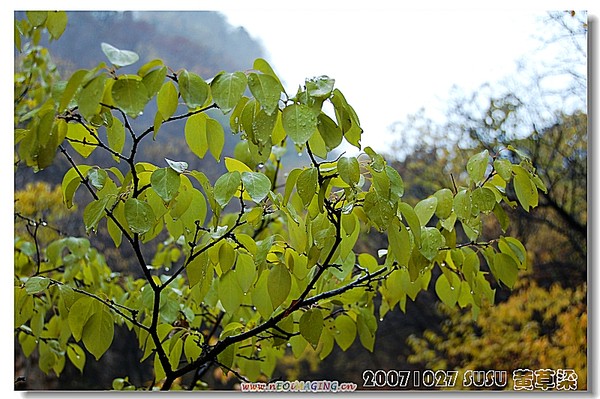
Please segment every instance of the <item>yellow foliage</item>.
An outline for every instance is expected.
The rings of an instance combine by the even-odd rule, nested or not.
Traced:
[[[64,204],[61,189],[59,186],[53,188],[48,184],[44,182],[37,182],[33,183],[28,183],[24,189],[19,191],[15,192],[15,212],[32,219],[42,219],[49,221],[58,219],[67,215],[68,211]]]
[[[446,307],[440,309],[449,317],[439,333],[428,331],[421,337],[412,336],[408,341],[413,350],[408,360],[413,363],[420,363],[431,369],[459,370],[462,375],[467,370],[506,370],[509,374],[516,369],[525,368],[532,370],[547,368],[555,370],[562,369],[573,369],[578,375],[578,389],[587,389],[587,307],[586,303],[587,289],[585,284],[575,289],[566,289],[556,284],[547,289],[537,286],[534,282],[512,295],[507,301],[496,306],[483,308],[477,320],[473,321],[470,314]],[[512,389],[511,378],[506,389]]]
[[[71,211],[64,206],[61,187],[57,186],[53,188],[48,184],[44,182],[37,182],[33,183],[28,183],[24,189],[15,192],[14,199],[15,197],[14,208],[15,216],[20,215],[21,219],[16,217],[15,222],[15,235],[22,237],[29,237],[32,229],[26,230],[28,223],[33,222],[50,228],[39,229],[36,234],[38,240],[42,243],[46,243],[57,238],[60,221],[68,216]]]

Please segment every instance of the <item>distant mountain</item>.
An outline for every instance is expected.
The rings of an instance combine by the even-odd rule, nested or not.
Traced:
[[[151,11],[147,12],[135,11],[70,11],[67,29],[59,41],[48,45],[53,55],[62,61],[58,65],[67,69],[91,68],[106,58],[101,50],[100,43],[107,42],[118,48],[136,51],[140,56],[140,61],[129,68],[134,71],[146,62],[156,58],[162,58],[174,70],[185,68],[196,73],[207,79],[222,70],[244,70],[250,68],[255,58],[262,57],[265,52],[261,45],[252,39],[244,29],[232,27],[222,14],[212,11]]]

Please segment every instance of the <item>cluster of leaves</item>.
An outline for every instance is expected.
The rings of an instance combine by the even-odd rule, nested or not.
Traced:
[[[581,286],[576,289],[563,288],[556,284],[547,290],[533,283],[526,285],[504,303],[483,310],[476,322],[459,310],[440,306],[441,311],[448,316],[449,321],[442,326],[442,332],[426,331],[422,337],[412,336],[408,341],[414,354],[408,358],[410,362],[420,364],[427,368],[460,370],[461,374],[467,370],[514,370],[525,367],[532,369],[574,369],[578,376],[578,389],[587,390],[587,321],[586,286]],[[505,389],[513,389],[510,383]]]
[[[182,375],[193,374],[192,389],[208,367],[216,365],[244,380],[268,379],[288,346],[297,357],[309,346],[324,359],[336,344],[344,351],[357,339],[372,352],[378,317],[429,287],[433,267],[443,271],[435,283],[436,294],[448,305],[471,306],[475,315],[486,301],[494,303],[493,279],[512,288],[519,270],[527,267],[525,248],[515,239],[507,236],[481,243],[482,218],[494,215],[505,231],[508,224],[502,205],[534,208],[543,185],[526,157],[516,163],[484,151],[470,158],[466,166],[468,185],[439,190],[413,207],[402,200],[404,185],[401,176],[374,150],[360,146],[362,132],[357,115],[329,76],[307,79],[294,96],[288,94],[268,63],[259,58],[248,72],[221,72],[208,81],[188,70],[171,71],[160,59],[142,65],[135,74],[120,74],[120,68],[137,62],[137,54],[105,44],[101,47],[110,62],[77,72],[53,85],[50,97],[16,122],[15,141],[19,158],[37,170],[49,166],[58,153],[72,166],[64,175],[61,188],[66,206],[77,204],[76,191],[88,192],[88,203],[82,202],[84,227],[90,234],[105,226],[117,249],[127,245],[133,250],[141,278],[113,272],[87,238],[64,237],[44,245],[34,241],[35,253],[15,253],[15,330],[26,355],[38,347],[41,370],[61,373],[67,357],[80,370],[85,366],[86,350],[98,360],[111,346],[115,324],[123,324],[137,336],[143,359],[154,358],[155,385],[170,390]],[[165,159],[164,166],[138,160],[139,145],[158,135],[162,125],[185,119],[184,137],[192,153],[203,159],[209,152],[216,162],[223,160],[227,171],[213,183],[202,171],[188,169],[186,161]],[[358,237],[370,229],[388,232],[389,244],[377,257],[353,251]],[[223,156],[225,128],[206,112],[215,109],[229,116],[229,129],[241,139],[232,157]],[[310,165],[290,170],[281,186],[281,158],[289,146],[308,155]],[[137,132],[130,122],[144,112],[151,101],[157,105],[153,124]],[[94,151],[106,151],[115,162],[109,166],[84,164]],[[360,150],[358,156],[329,155],[348,144]],[[516,203],[506,195],[510,183],[518,194]],[[113,388],[131,387],[125,379],[118,379]],[[376,310],[374,297],[381,296],[381,307]],[[23,265],[36,263],[35,273]]]

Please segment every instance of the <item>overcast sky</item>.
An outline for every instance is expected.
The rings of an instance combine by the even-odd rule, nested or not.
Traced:
[[[453,84],[469,93],[485,82],[495,83],[516,70],[516,61],[533,53],[539,43],[532,37],[539,29],[539,19],[545,15],[545,11],[507,10],[423,8],[419,10],[378,7],[354,7],[271,9],[267,7],[241,8],[221,9],[233,26],[242,26],[266,47],[268,59],[285,83],[289,92],[293,94],[305,78],[324,74],[336,79],[336,84],[356,110],[365,133],[362,143],[381,149],[388,144],[384,137],[390,125],[423,107],[434,113],[443,112],[443,102]]]

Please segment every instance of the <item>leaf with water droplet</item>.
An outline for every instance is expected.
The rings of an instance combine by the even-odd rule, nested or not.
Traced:
[[[437,197],[433,196],[419,202],[414,208],[415,213],[416,213],[420,223],[423,227],[427,224],[435,212],[438,202]]]
[[[204,105],[208,98],[210,93],[209,85],[198,75],[192,72],[184,70],[179,75],[178,81],[179,85],[179,90],[182,98],[186,104],[190,109],[194,109]]]
[[[236,72],[232,73],[218,73],[213,79],[210,84],[211,92],[213,99],[221,111],[225,114],[234,109],[242,97],[247,85],[247,80],[246,75],[242,72]]]
[[[256,172],[247,172],[245,171],[241,173],[241,177],[244,189],[246,190],[254,202],[258,203],[259,202],[266,198],[271,188],[271,181],[265,174]]]
[[[437,198],[437,204],[435,212],[436,216],[441,219],[445,219],[449,217],[452,211],[453,205],[453,195],[450,189],[445,188],[437,191],[434,195],[435,198]]]
[[[132,232],[139,234],[144,234],[152,228],[155,222],[155,217],[151,206],[147,203],[136,198],[129,198],[124,205],[124,211],[126,220]]]
[[[464,220],[465,219],[470,218],[471,214],[471,196],[469,191],[465,190],[460,190],[455,196],[453,202],[454,212],[456,213],[457,217]]]
[[[467,171],[472,181],[476,183],[480,183],[483,179],[489,163],[490,159],[488,150],[484,150],[470,158],[467,163]]]
[[[283,88],[276,78],[268,74],[264,74],[250,73],[248,76],[248,86],[253,95],[263,108],[267,115],[272,115],[277,108]]]
[[[139,78],[132,77],[128,78],[122,78],[116,81],[112,86],[111,92],[116,105],[128,115],[133,118],[140,116],[149,100],[148,92],[145,85],[143,83]]]
[[[438,278],[435,285],[435,289],[436,293],[441,301],[449,307],[453,307],[456,303],[460,295],[460,291],[461,283],[460,279],[453,273],[442,273]],[[448,275],[451,278],[448,281]]]
[[[443,236],[439,230],[432,227],[422,228],[421,237],[421,244],[420,251],[422,255],[430,261],[432,261],[437,255],[439,251],[445,244],[445,240]]]
[[[214,196],[216,201],[222,208],[226,206],[229,202],[238,189],[240,185],[241,181],[241,174],[237,171],[229,172],[223,175],[215,182],[214,189]]]
[[[176,172],[173,168],[168,167],[164,168],[158,169],[152,173],[150,181],[152,187],[164,202],[169,202],[177,194],[181,181],[180,174]]]
[[[295,144],[302,145],[308,141],[317,128],[317,119],[314,113],[308,106],[301,104],[294,104],[284,108],[282,116],[282,123],[285,131]]]
[[[355,157],[343,157],[338,160],[337,169],[338,167],[338,172],[342,180],[348,184],[353,187],[359,182],[360,176],[360,169],[358,161]]]
[[[335,340],[342,350],[345,351],[351,346],[354,341],[356,337],[357,329],[356,324],[350,317],[345,314],[342,314],[335,319],[335,327],[336,329]]]
[[[308,206],[317,192],[318,176],[318,172],[316,168],[312,167],[302,171],[298,176],[296,184],[298,194],[302,200],[303,204],[306,206]]]

